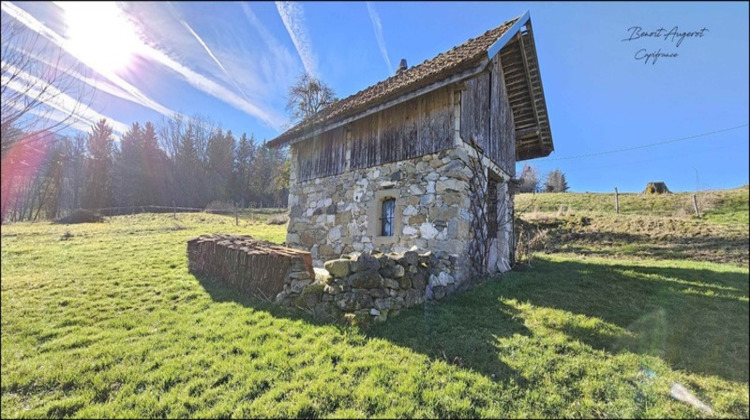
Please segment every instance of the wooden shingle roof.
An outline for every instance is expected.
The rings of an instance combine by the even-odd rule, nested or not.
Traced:
[[[501,54],[507,54],[509,49],[517,47],[522,36],[531,37],[528,13],[522,16],[505,22],[497,27],[486,32],[434,57],[334,103],[302,122],[289,129],[268,143],[269,147],[280,147],[300,141],[313,135],[329,129],[345,120],[356,119],[366,111],[379,106],[389,106],[388,102],[412,93],[442,80],[460,75],[468,75],[474,73],[474,69],[488,62],[488,54],[493,55],[499,51],[495,48],[503,47]],[[524,61],[524,71],[522,77],[528,79],[525,84],[527,95],[515,99],[535,109],[535,127],[542,130],[518,132],[531,147],[517,150],[517,158],[524,159],[548,155],[553,149],[549,129],[536,56],[532,41],[524,45],[534,62],[529,65],[527,56],[521,57]],[[515,118],[521,117],[522,110],[513,105]],[[537,118],[541,113],[544,118]],[[506,76],[506,84],[510,83]]]
[[[291,128],[268,143],[271,147],[282,146],[295,138],[303,135],[312,129],[328,122],[332,122],[339,117],[345,117],[365,108],[372,106],[403,93],[414,90],[443,78],[448,75],[469,67],[487,56],[487,49],[516,22],[516,18],[486,32],[478,37],[470,39],[464,43],[389,78],[336,102],[304,121]]]

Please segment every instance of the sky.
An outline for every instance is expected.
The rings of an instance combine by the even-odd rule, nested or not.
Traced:
[[[290,124],[285,108],[287,88],[305,71],[325,81],[341,99],[391,76],[403,57],[412,67],[529,10],[555,149],[549,157],[518,162],[517,173],[528,163],[543,178],[552,169],[562,170],[572,191],[583,192],[640,192],[649,181],[664,181],[672,191],[699,191],[737,187],[748,183],[749,162],[748,137],[748,4],[744,2],[585,3],[547,2],[169,2],[94,3],[2,1],[2,24],[14,19],[65,50],[66,59],[83,67],[75,77],[97,89],[71,129],[87,130],[91,122],[106,117],[120,134],[134,122],[159,122],[177,112],[187,115],[202,115],[238,135],[244,132],[270,141]],[[42,61],[45,52],[28,51]],[[56,104],[63,112],[69,101]]]

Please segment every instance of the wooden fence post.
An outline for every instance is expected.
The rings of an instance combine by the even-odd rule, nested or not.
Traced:
[[[695,194],[694,193],[692,197],[693,199],[693,203],[695,212],[697,217],[701,217],[699,210],[698,204],[697,202],[697,198]]]
[[[239,223],[238,220],[238,210],[235,206],[235,212],[234,210],[235,215],[235,219],[236,225],[237,227]]]
[[[619,214],[619,193],[617,187],[615,187],[615,209],[617,214]]]
[[[176,206],[174,200],[173,202],[173,219],[177,220],[176,219]]]

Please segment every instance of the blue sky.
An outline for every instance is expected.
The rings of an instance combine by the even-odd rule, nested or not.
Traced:
[[[176,111],[189,115],[200,113],[236,133],[253,133],[260,139],[276,137],[287,123],[285,92],[296,76],[306,70],[328,83],[343,98],[390,76],[402,57],[413,66],[530,10],[555,149],[548,158],[526,161],[542,175],[557,167],[565,173],[572,191],[642,191],[648,181],[665,181],[674,192],[736,187],[748,183],[748,3],[691,2],[645,3],[358,2],[344,3],[138,2],[123,4],[2,2],[2,19],[16,19],[67,49],[70,58],[88,65],[87,78],[99,89],[76,126],[82,128],[99,117],[109,118],[120,131],[133,122],[158,121]],[[678,32],[705,30],[702,37],[686,37],[678,47],[676,37],[663,36],[676,27]],[[664,27],[660,37],[643,37],[624,42],[636,25],[649,33]],[[677,57],[659,57],[655,64],[636,57],[659,52]],[[615,153],[601,153],[663,142],[670,143]],[[670,141],[732,128],[738,128],[682,141]]]

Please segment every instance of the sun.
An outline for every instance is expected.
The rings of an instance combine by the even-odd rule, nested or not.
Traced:
[[[142,43],[136,34],[133,27],[123,15],[114,2],[61,2],[57,3],[64,9],[69,48],[82,61],[97,71],[114,72],[126,68],[134,53]]]

